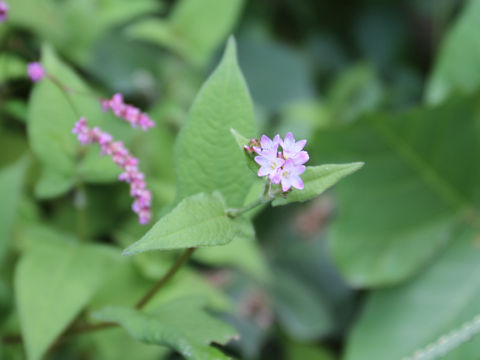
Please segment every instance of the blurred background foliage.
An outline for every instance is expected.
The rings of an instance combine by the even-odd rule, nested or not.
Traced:
[[[96,246],[107,245],[113,259],[85,262],[82,272],[97,266],[105,270],[100,285],[86,283],[82,297],[61,300],[72,305],[66,318],[55,302],[46,298],[44,312],[30,331],[58,334],[75,318],[88,322],[90,313],[109,304],[132,305],[168,268],[174,256],[171,252],[143,254],[120,260],[118,250],[138,240],[146,229],[136,224],[126,186],[115,182],[117,170],[93,148],[80,164],[74,159],[78,145],[70,130],[76,118],[70,106],[50,82],[32,86],[25,76],[25,63],[40,59],[49,72],[76,89],[105,97],[121,91],[129,101],[148,111],[158,126],[143,135],[102,112],[95,98],[73,93],[75,106],[93,122],[125,141],[140,160],[154,194],[154,210],[157,217],[175,197],[173,142],[201,85],[217,63],[228,34],[234,33],[238,43],[239,62],[250,88],[262,134],[293,132],[297,138],[307,138],[311,164],[364,161],[365,167],[323,196],[304,204],[265,209],[255,219],[257,234],[248,233],[225,247],[201,249],[150,307],[183,297],[204,296],[211,310],[236,327],[242,337],[223,348],[233,357],[244,359],[345,360],[397,360],[409,355],[480,313],[480,257],[478,237],[480,194],[480,0],[357,0],[339,1],[293,0],[11,0],[8,21],[0,25],[0,327],[2,334],[19,333],[18,296],[29,289],[44,297],[42,283],[23,284],[15,268],[31,254],[43,243],[63,243],[45,263],[66,275],[58,287],[76,276],[59,263],[68,251],[69,239],[81,236]],[[165,348],[138,344],[119,328],[78,335],[56,345],[44,358],[55,359],[179,359]],[[446,360],[476,360],[480,355],[480,339],[474,339],[446,355]],[[22,345],[5,342],[0,347],[1,359],[24,359]],[[85,247],[87,255],[100,249]]]

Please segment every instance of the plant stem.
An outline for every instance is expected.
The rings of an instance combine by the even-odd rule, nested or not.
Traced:
[[[173,265],[169,270],[155,285],[152,289],[139,300],[135,306],[136,309],[142,309],[154,296],[158,292],[176,273],[182,266],[192,255],[196,248],[188,248],[182,255]]]
[[[269,202],[270,200],[266,199],[262,196],[250,204],[245,206],[246,207],[227,209],[226,212],[227,216],[228,216],[233,219],[238,217],[251,210],[256,207]]]

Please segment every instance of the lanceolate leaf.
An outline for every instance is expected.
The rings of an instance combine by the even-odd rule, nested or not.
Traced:
[[[203,360],[219,359],[217,360],[229,359],[221,351],[208,345],[212,342],[224,344],[236,336],[235,330],[225,323],[209,315],[202,308],[207,304],[200,298],[181,298],[163,306],[148,314],[132,309],[121,307],[110,307],[96,313],[95,317],[101,320],[120,324],[136,339],[148,344],[154,344],[167,346],[183,355],[186,359]]]
[[[444,100],[449,96],[457,92],[472,92],[480,87],[480,74],[478,70],[480,63],[480,46],[477,35],[480,30],[480,2],[475,0],[470,0],[463,10],[457,21],[447,33],[426,89],[426,102],[433,104],[437,104]]]
[[[457,223],[462,220],[466,211],[478,214],[480,171],[480,161],[478,124],[480,120],[479,96],[466,99],[454,99],[437,108],[429,109],[419,109],[391,116],[374,115],[366,117],[351,125],[322,130],[315,139],[317,145],[312,155],[314,162],[339,162],[358,157],[368,165],[356,174],[341,182],[336,190],[339,197],[339,214],[330,231],[330,246],[337,264],[349,281],[357,286],[375,286],[388,284],[404,280],[418,271],[454,237],[453,232]]]
[[[246,136],[253,136],[257,134],[252,104],[246,83],[237,63],[235,42],[232,37],[228,43],[226,51],[220,64],[201,89],[192,107],[187,124],[178,137],[176,145],[177,187],[177,201],[194,194],[201,192],[210,193],[217,190],[221,192],[229,207],[237,207],[243,205],[243,201],[255,177],[248,170],[242,154],[230,132],[231,127]]]
[[[123,251],[123,255],[132,255],[141,252],[152,250],[178,249],[182,248],[208,246],[222,245],[231,241],[235,235],[236,229],[233,224],[233,220],[226,215],[225,203],[222,197],[219,193],[208,195],[202,193],[187,198],[182,201],[168,214],[162,218],[139,240]]]
[[[48,348],[87,303],[97,290],[112,268],[118,254],[103,246],[93,245],[80,245],[69,242],[67,237],[59,241],[43,241],[38,243],[28,250],[18,264],[15,273],[15,291],[17,307],[28,359],[33,360],[40,359]]]
[[[364,165],[361,161],[356,163],[342,164],[335,164],[316,166],[308,166],[304,174],[301,176],[304,183],[304,189],[300,190],[294,189],[283,198],[277,198],[273,201],[273,205],[276,206],[298,201],[305,201],[318,196],[346,176],[358,170]]]
[[[471,320],[480,313],[480,304],[478,300],[480,293],[480,250],[474,242],[471,234],[466,234],[454,242],[442,256],[427,270],[405,285],[390,289],[376,291],[368,300],[365,308],[351,334],[347,347],[345,360],[369,360],[373,359],[396,360],[411,356],[418,350],[422,350],[442,336],[449,334]],[[471,341],[466,342],[446,356],[440,358],[447,360],[478,360],[478,350],[480,346],[480,337],[478,336]]]

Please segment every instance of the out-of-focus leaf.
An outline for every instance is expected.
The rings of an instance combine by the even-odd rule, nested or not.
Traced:
[[[235,229],[233,221],[226,214],[225,203],[222,197],[219,193],[208,195],[202,193],[184,199],[168,214],[162,218],[139,240],[124,250],[123,255],[132,255],[141,252],[153,250],[179,249],[193,247],[224,245],[232,240],[235,235]]]
[[[243,4],[243,0],[185,0],[178,3],[170,17],[166,20],[154,19],[148,19],[140,21],[128,28],[128,33],[131,37],[165,46],[178,53],[194,64],[203,65],[208,61],[212,54],[231,31],[240,14]]]
[[[380,105],[383,95],[383,89],[375,71],[369,66],[365,64],[354,66],[343,72],[329,90],[327,103],[331,107],[332,115],[332,121],[345,122],[353,121],[363,114],[367,112],[375,110]]]
[[[38,181],[35,186],[35,196],[40,199],[46,199],[55,197],[63,194],[70,190],[73,185],[73,180],[71,176],[66,175],[59,171],[55,169],[50,169],[47,165],[42,169],[42,173]]]
[[[289,356],[288,359],[291,360],[334,360],[334,356],[330,352],[323,348],[317,345],[311,344],[296,343],[290,342],[292,343],[288,343],[287,352]]]
[[[40,359],[55,339],[69,324],[87,303],[100,286],[114,266],[116,257],[120,254],[104,246],[94,245],[82,245],[70,242],[68,238],[62,238],[61,241],[53,241],[38,243],[27,251],[18,264],[15,273],[15,285],[16,303],[18,310],[28,358],[31,360]]]
[[[187,359],[209,360],[214,359],[228,359],[221,351],[208,345],[212,342],[224,344],[236,336],[235,330],[225,323],[209,315],[202,309],[205,305],[204,300],[197,298],[182,298],[158,308],[148,314],[132,309],[120,307],[109,307],[96,313],[95,317],[100,320],[118,323],[128,331],[131,336],[144,343],[167,346],[183,355]]]
[[[249,189],[255,178],[248,170],[241,153],[230,132],[232,127],[245,136],[253,136],[257,134],[252,104],[246,83],[237,63],[235,39],[231,38],[228,43],[224,56],[220,64],[201,89],[192,107],[187,124],[179,134],[176,145],[177,201],[194,194],[202,192],[209,193],[216,191],[220,191],[226,200],[228,206],[235,207],[241,206]]]
[[[302,279],[284,270],[276,269],[273,281],[274,306],[281,324],[291,336],[301,340],[313,340],[328,333],[332,327],[332,319],[327,307],[320,300],[308,285],[302,281]]]
[[[22,159],[17,163],[6,168],[0,169],[0,264],[1,264],[5,255],[11,236],[10,232],[15,220],[20,199],[20,195],[22,187],[26,164],[26,159]]]
[[[448,32],[438,54],[433,72],[430,76],[426,90],[425,97],[426,102],[432,104],[437,104],[444,100],[453,93],[460,92],[471,93],[480,87],[480,75],[478,71],[480,64],[480,45],[476,35],[480,29],[480,2],[473,0],[467,2],[467,3],[457,21]]]
[[[26,76],[26,62],[22,59],[15,56],[5,53],[0,55],[0,83],[8,80],[13,78],[22,77]]]
[[[341,183],[336,189],[339,196],[339,215],[330,230],[331,250],[338,266],[351,283],[357,286],[377,286],[399,282],[415,274],[453,238],[452,233],[459,220],[468,220],[470,212],[476,217],[480,195],[477,188],[480,181],[480,154],[477,146],[479,139],[478,123],[480,119],[479,98],[475,96],[467,99],[453,99],[439,107],[431,109],[418,109],[394,115],[374,115],[366,117],[351,125],[334,127],[320,131],[313,142],[317,145],[311,155],[315,162],[338,162],[353,158],[365,161],[366,165],[361,171]]]
[[[267,281],[269,274],[267,266],[261,250],[255,240],[255,231],[251,222],[245,219],[240,219],[235,224],[238,228],[237,233],[232,242],[224,246],[202,249],[198,249],[193,257],[204,263],[216,266],[231,266],[239,268],[260,281]]]
[[[480,313],[478,298],[480,294],[480,251],[471,233],[463,235],[453,243],[443,255],[424,272],[410,282],[395,288],[375,291],[368,300],[361,316],[352,331],[347,347],[345,360],[365,360],[375,359],[394,360],[412,356],[417,350],[421,350],[441,337],[461,327],[463,323],[471,320]],[[441,359],[447,360],[477,360],[480,340],[477,336],[471,341],[465,343]]]
[[[270,111],[276,110],[290,103],[315,97],[313,82],[308,63],[301,53],[292,48],[270,39],[264,33],[253,31],[239,38],[239,60],[252,93],[255,103]],[[246,135],[240,129],[236,129]]]
[[[361,162],[345,164],[335,164],[316,166],[308,166],[302,176],[304,184],[304,189],[300,190],[294,189],[284,197],[276,198],[273,202],[273,206],[283,205],[292,202],[302,202],[314,198],[322,193],[345,177],[360,169],[365,164]]]

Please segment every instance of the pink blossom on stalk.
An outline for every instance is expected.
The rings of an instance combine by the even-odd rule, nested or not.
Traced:
[[[2,22],[6,21],[9,7],[8,4],[3,1],[0,1],[0,22]]]
[[[122,118],[128,122],[134,127],[138,126],[145,131],[154,126],[155,124],[148,115],[148,114],[141,112],[141,110],[131,105],[125,104],[123,100],[123,94],[117,93],[112,96],[112,99],[107,99],[101,101],[103,111],[107,112],[110,108],[116,116]]]
[[[285,138],[281,143],[283,150],[283,155],[285,159],[292,159],[296,165],[301,165],[305,163],[309,160],[309,156],[307,152],[302,150],[306,144],[307,140],[299,140],[297,143],[292,133],[288,132],[285,137]]]
[[[29,62],[27,66],[27,72],[30,78],[33,82],[37,82],[41,80],[45,75],[46,74],[44,69],[42,65],[38,62]]]
[[[77,135],[78,140],[84,145],[92,143],[99,143],[101,150],[101,154],[111,156],[113,161],[124,170],[119,176],[119,180],[126,182],[130,185],[130,193],[134,200],[132,206],[132,210],[139,215],[139,224],[147,224],[151,218],[151,193],[147,188],[143,173],[138,170],[138,159],[132,156],[129,151],[121,141],[114,141],[113,137],[109,134],[102,131],[99,127],[90,128],[87,124],[86,118],[82,117],[74,125],[72,132]]]
[[[303,174],[306,168],[303,164],[309,160],[309,156],[307,152],[303,150],[306,144],[306,140],[295,141],[293,135],[290,131],[283,140],[277,135],[272,139],[263,134],[260,140],[260,146],[253,146],[253,150],[259,155],[254,158],[256,163],[260,165],[258,172],[259,177],[267,176],[272,184],[281,184],[283,192],[289,191],[292,187],[300,190],[304,188],[304,184],[299,175]],[[258,145],[257,140],[251,140],[250,143]],[[283,151],[277,151],[280,145]],[[248,151],[250,151],[250,146],[247,146]]]

